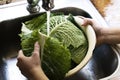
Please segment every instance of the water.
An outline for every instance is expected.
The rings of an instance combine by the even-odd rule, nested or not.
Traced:
[[[47,13],[47,34],[49,37],[50,31],[50,11],[45,12]]]
[[[50,11],[48,11],[46,12],[47,16],[47,36],[49,36],[50,32]],[[42,63],[43,57],[43,52],[45,41],[45,37],[44,36],[40,36],[43,37],[40,39],[42,39],[40,43],[41,43],[41,61]],[[41,65],[42,65],[43,64],[41,64]]]

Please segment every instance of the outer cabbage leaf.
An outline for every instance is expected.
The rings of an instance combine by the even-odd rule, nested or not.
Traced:
[[[28,29],[33,30],[39,30],[44,23],[46,23],[47,19],[47,18],[46,14],[41,15],[43,16],[39,16],[25,22],[24,23]]]
[[[25,33],[24,31],[20,34],[21,38],[21,42],[22,50],[23,50],[25,55],[28,56],[30,56],[31,55],[33,50],[34,50],[34,43],[39,40],[39,31],[38,30],[32,31],[29,33],[29,29],[28,31],[27,29]],[[24,27],[25,26],[21,27],[24,28]],[[28,33],[27,34],[27,32],[28,32]]]
[[[42,61],[42,67],[45,73],[49,78],[51,80],[63,80],[65,76],[66,73],[70,70],[71,66],[71,55],[68,49],[66,49],[68,48],[62,45],[64,44],[60,44],[62,43],[57,40],[57,39],[49,37],[49,38],[46,39],[44,47],[44,52],[42,56],[43,56]]]

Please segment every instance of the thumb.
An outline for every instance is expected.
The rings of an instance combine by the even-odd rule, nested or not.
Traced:
[[[39,56],[40,48],[39,43],[37,41],[34,45],[34,50],[32,56],[32,57]]]

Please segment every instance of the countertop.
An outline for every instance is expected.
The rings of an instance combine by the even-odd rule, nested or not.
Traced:
[[[120,0],[111,0],[111,3],[107,6],[105,8],[105,17],[104,18],[107,23],[110,27],[119,26],[120,26],[120,14],[119,16],[120,12]]]

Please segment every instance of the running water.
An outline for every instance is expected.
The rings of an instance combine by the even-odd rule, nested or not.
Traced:
[[[45,12],[47,13],[47,36],[49,36],[50,32],[50,11]]]
[[[46,12],[47,16],[47,36],[49,36],[50,32],[50,11],[48,11]],[[40,41],[41,45],[41,61],[42,63],[43,57],[43,51],[45,42],[45,38],[42,34],[41,36],[42,38],[41,39],[41,43]],[[43,64],[41,64],[41,65],[42,65]]]

